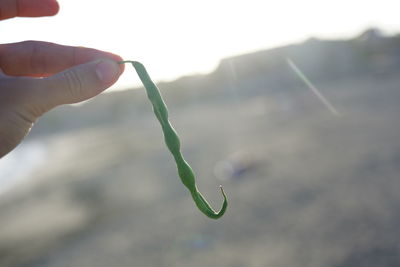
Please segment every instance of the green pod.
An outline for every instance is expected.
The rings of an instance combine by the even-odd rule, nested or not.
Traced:
[[[146,90],[148,98],[152,105],[154,113],[161,125],[164,136],[165,143],[175,160],[178,171],[178,174],[182,182],[189,190],[196,205],[200,211],[210,218],[214,219],[218,219],[225,213],[228,204],[226,195],[220,185],[220,189],[224,200],[221,208],[219,212],[214,211],[213,209],[198,190],[195,181],[195,175],[191,167],[185,160],[180,149],[180,141],[178,136],[168,119],[168,110],[157,86],[151,79],[144,66],[140,62],[134,61],[120,61],[119,64],[130,63],[133,65]]]

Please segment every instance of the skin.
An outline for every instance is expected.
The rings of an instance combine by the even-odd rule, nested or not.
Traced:
[[[79,102],[96,96],[116,82],[124,69],[122,65],[118,65],[117,61],[122,60],[120,56],[111,53],[89,48],[66,46],[46,42],[34,41],[26,41],[21,43],[0,44],[0,158],[5,155],[17,146],[29,132],[36,120],[47,111],[59,105]],[[58,13],[60,5],[54,0],[0,0],[0,20],[10,19],[16,17],[31,17],[52,16]],[[3,29],[5,34],[8,29]]]
[[[175,160],[177,167],[179,176],[182,182],[189,190],[195,203],[201,212],[210,218],[215,219],[221,218],[227,208],[227,198],[221,186],[220,187],[224,200],[220,212],[215,212],[199,191],[195,183],[195,175],[191,167],[185,160],[180,150],[180,140],[175,130],[172,126],[168,118],[168,110],[157,86],[151,79],[144,66],[140,62],[134,61],[120,61],[119,64],[131,63],[135,69],[146,90],[148,98],[152,104],[154,113],[161,125],[163,131],[165,143]]]

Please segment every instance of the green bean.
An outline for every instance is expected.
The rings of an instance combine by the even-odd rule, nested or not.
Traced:
[[[191,167],[185,160],[180,150],[180,140],[175,130],[172,126],[168,118],[168,110],[157,86],[151,79],[144,66],[140,62],[134,61],[120,61],[119,64],[130,63],[135,69],[146,90],[148,98],[152,105],[154,113],[161,125],[166,145],[173,156],[175,160],[178,171],[178,174],[182,182],[190,192],[193,199],[199,210],[212,219],[218,219],[224,214],[227,208],[227,197],[221,185],[220,188],[224,200],[221,208],[219,212],[214,211],[213,209],[199,191],[195,182],[195,175]]]

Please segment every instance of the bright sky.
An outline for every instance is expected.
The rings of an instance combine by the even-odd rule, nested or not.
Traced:
[[[154,80],[171,80],[183,75],[210,72],[216,67],[220,59],[230,56],[305,40],[312,36],[324,38],[344,38],[351,37],[372,26],[378,27],[389,33],[400,32],[399,0],[381,0],[377,1],[343,0],[330,1],[312,0],[277,0],[273,1],[263,0],[203,0],[199,1],[179,0],[110,0],[59,0],[61,8],[59,13],[56,17],[30,19],[18,18],[0,22],[1,43],[29,40],[42,40],[61,44],[91,47],[116,53],[127,59],[138,60],[144,62]],[[139,83],[137,76],[132,72],[127,72],[113,88],[126,88]]]

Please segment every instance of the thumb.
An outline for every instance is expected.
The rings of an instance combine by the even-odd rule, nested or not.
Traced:
[[[63,104],[68,104],[80,102],[88,99],[97,95],[109,87],[117,81],[122,72],[122,68],[115,61],[107,59],[103,59],[72,67],[62,72],[47,78],[41,79],[41,96],[39,100],[41,105],[44,105],[44,109],[48,110],[56,106]]]

